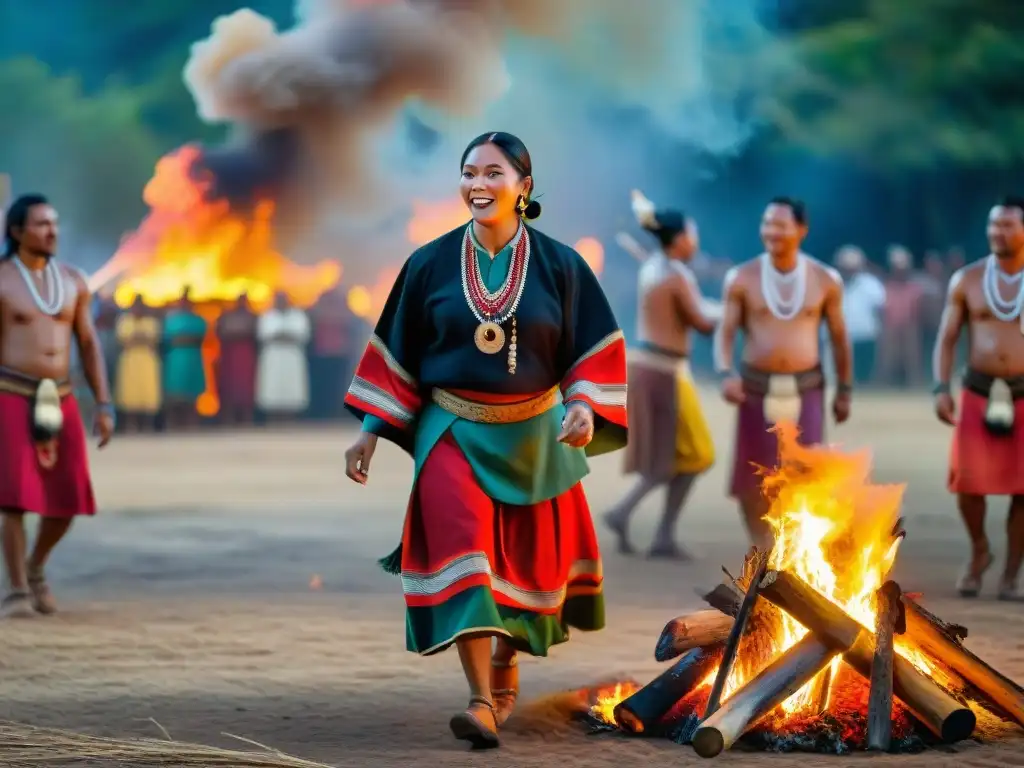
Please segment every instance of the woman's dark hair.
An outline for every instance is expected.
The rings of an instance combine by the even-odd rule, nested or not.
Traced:
[[[471,141],[465,149],[460,162],[460,168],[465,165],[466,160],[471,151],[476,148],[490,143],[498,149],[521,178],[529,177],[533,178],[532,159],[525,145],[518,137],[506,132],[491,132],[482,134]],[[522,212],[522,216],[526,219],[531,220],[538,218],[541,213],[541,206],[538,202],[527,198],[525,208]]]
[[[29,212],[33,207],[40,205],[48,205],[49,201],[43,194],[31,193],[20,196],[11,204],[6,213],[5,221],[3,257],[7,258],[15,255],[19,247],[19,242],[13,233],[15,228],[23,229],[27,221]]]
[[[645,226],[646,230],[652,233],[663,247],[669,246],[679,234],[687,230],[687,220],[684,212],[674,209],[663,209],[656,211],[654,217],[657,227]]]

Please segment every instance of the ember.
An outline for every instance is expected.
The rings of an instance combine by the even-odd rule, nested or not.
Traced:
[[[702,597],[722,615],[703,610],[668,622],[654,652],[659,661],[680,657],[667,671],[643,688],[595,708],[591,713],[612,730],[663,737],[692,746],[701,757],[714,757],[738,742],[772,751],[809,751],[841,754],[860,749],[910,752],[1024,725],[1024,689],[991,668],[961,645],[967,632],[928,613],[887,578],[904,535],[899,514],[904,487],[871,484],[868,453],[848,454],[830,448],[799,446],[794,424],[777,425],[780,446],[779,467],[764,477],[763,490],[771,502],[768,518],[777,536],[770,554],[751,549],[740,572]]]

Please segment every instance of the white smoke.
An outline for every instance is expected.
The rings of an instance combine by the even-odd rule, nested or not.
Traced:
[[[277,227],[289,255],[299,260],[322,257],[324,244],[374,223],[399,221],[411,200],[453,197],[458,183],[458,158],[467,139],[486,130],[505,130],[521,136],[533,154],[538,191],[545,195],[544,229],[581,235],[609,216],[628,217],[628,189],[637,185],[655,193],[671,184],[659,167],[660,149],[667,142],[685,144],[719,156],[738,152],[756,129],[756,115],[740,112],[741,106],[765,91],[764,69],[748,66],[769,52],[772,41],[757,19],[757,0],[644,0],[635,4],[612,0],[299,0],[297,27],[278,33],[269,21],[247,9],[216,21],[210,38],[195,45],[184,75],[204,119],[241,125],[249,132],[285,128],[298,133],[301,150],[283,190]],[[412,147],[396,118],[407,111],[438,132],[440,143],[428,155]]]

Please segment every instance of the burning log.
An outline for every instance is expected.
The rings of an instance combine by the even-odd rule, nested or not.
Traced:
[[[874,647],[873,633],[862,627],[838,606],[794,575],[783,571],[771,571],[762,580],[760,593],[768,600],[784,610],[826,644],[836,648],[847,648],[843,659],[865,678],[870,679]],[[970,709],[962,705],[903,657],[896,655],[893,660],[893,692],[921,722],[945,742],[957,742],[970,736],[976,724],[976,717]]]
[[[825,712],[828,706],[829,697],[833,675],[831,665],[817,678],[813,692],[812,699],[814,702],[814,713],[821,714]]]
[[[655,649],[655,660],[666,661],[693,649],[725,642],[734,623],[734,619],[718,610],[708,609],[677,617],[668,622],[662,632]]]
[[[955,672],[983,693],[1017,722],[1024,726],[1024,689],[991,667],[961,645],[960,639],[966,635],[966,629],[955,625],[947,625],[915,602],[904,595],[903,603],[906,617],[906,638],[924,653]]]
[[[906,632],[906,625],[901,600],[901,590],[895,582],[888,581],[877,592],[875,644],[870,677],[870,691],[868,707],[867,746],[868,750],[889,751],[891,746],[892,725],[894,645],[894,634]]]
[[[759,558],[752,577],[736,616],[728,637],[722,659],[706,707],[704,715],[705,719],[711,715],[718,709],[723,691],[737,654],[746,626],[758,597],[762,579],[767,569],[768,557],[764,556]]]
[[[724,641],[704,647],[693,648],[669,669],[617,705],[614,710],[615,721],[625,730],[638,734],[649,730],[683,698],[702,682],[720,661],[724,647]]]
[[[692,744],[698,755],[707,758],[714,757],[730,747],[758,720],[804,686],[826,667],[843,649],[828,646],[813,634],[808,634],[727,699],[714,713],[706,717],[693,737]]]
[[[706,594],[700,594],[701,599],[722,613],[732,617],[737,615],[744,596],[743,592],[733,582],[722,583]]]

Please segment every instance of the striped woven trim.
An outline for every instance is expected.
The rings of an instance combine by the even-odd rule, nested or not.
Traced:
[[[390,370],[411,386],[416,387],[415,379],[402,367],[380,337],[376,335],[372,335],[368,343],[379,353]]]
[[[413,421],[414,415],[410,410],[403,406],[399,400],[381,388],[360,377],[355,376],[348,390],[351,396],[362,402],[375,407],[388,414],[404,424],[408,424]]]
[[[458,557],[430,574],[419,574],[406,571],[402,573],[403,592],[407,595],[423,597],[439,594],[462,580],[472,576],[485,575],[489,577],[492,592],[500,594],[519,605],[538,611],[551,611],[556,609],[565,601],[567,585],[548,591],[532,591],[521,588],[493,573],[487,555],[482,552],[473,552]],[[600,561],[582,560],[572,564],[567,578],[567,582],[584,575],[599,578],[603,575]]]
[[[598,384],[585,380],[579,380],[570,385],[564,393],[564,401],[568,403],[575,398],[585,397],[597,405],[611,407],[625,407],[627,400],[627,384]]]

